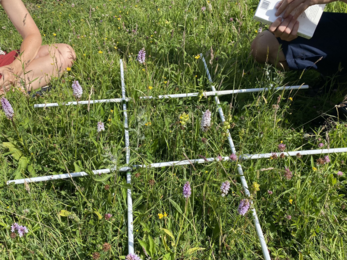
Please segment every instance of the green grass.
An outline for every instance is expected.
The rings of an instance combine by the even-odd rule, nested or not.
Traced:
[[[24,1],[42,33],[44,44],[64,42],[70,44],[77,52],[77,59],[71,70],[52,82],[53,90],[39,98],[28,98],[17,92],[9,92],[7,96],[15,111],[14,121],[17,129],[0,111],[0,259],[91,259],[94,252],[100,253],[100,259],[123,259],[127,254],[127,223],[126,182],[124,172],[115,172],[107,178],[95,176],[23,185],[4,185],[9,180],[30,177],[125,166],[123,112],[121,104],[101,104],[74,106],[33,109],[34,104],[41,103],[74,101],[71,86],[73,79],[79,80],[84,90],[82,100],[87,100],[93,87],[92,99],[121,97],[120,68],[119,59],[124,61],[127,96],[133,99],[127,103],[130,129],[131,164],[141,164],[208,157],[227,156],[231,153],[213,97],[191,98],[171,100],[140,100],[138,96],[206,91],[211,89],[201,59],[194,58],[201,52],[206,57],[216,88],[221,90],[301,84],[305,83],[318,88],[337,88],[327,94],[319,94],[314,97],[305,90],[286,92],[273,91],[221,97],[222,107],[232,126],[231,132],[238,154],[277,152],[280,141],[287,145],[287,151],[317,149],[319,142],[330,148],[347,147],[347,129],[344,121],[335,120],[327,130],[312,120],[326,111],[331,111],[345,93],[346,80],[335,76],[322,83],[313,71],[284,73],[271,67],[254,63],[250,55],[250,43],[261,26],[252,19],[258,1],[239,2],[222,0],[209,1],[87,1],[76,0],[73,8],[70,1]],[[251,212],[241,217],[237,211],[240,200],[246,198],[237,171],[236,163],[215,161],[207,164],[153,169],[139,169],[133,172],[132,182],[135,246],[136,253],[144,259],[263,259]],[[329,164],[317,165],[318,156],[311,156],[241,161],[249,187],[255,182],[260,184],[260,191],[250,190],[272,259],[346,259],[347,249],[346,178],[336,176],[337,171],[347,172],[346,154],[331,154]],[[1,9],[1,48],[7,51],[19,48],[22,39]],[[29,232],[25,237],[12,239],[10,227],[14,222],[28,227]],[[200,130],[201,115],[208,109],[212,112],[212,128],[205,133]],[[192,195],[187,202],[182,195],[182,187],[187,180],[192,184]],[[145,66],[136,61],[137,53],[144,47],[147,53]],[[227,180],[231,182],[229,194],[223,198],[220,189],[221,183]],[[336,12],[346,12],[347,5],[332,3],[327,9]],[[98,136],[96,126],[98,121],[105,122],[105,132]],[[183,113],[189,114],[189,121],[183,126],[179,121]],[[293,172],[293,179],[287,180],[284,176],[286,166]],[[111,250],[103,251],[103,243],[111,244]],[[108,213],[114,215],[108,221],[103,216]],[[206,12],[202,12],[201,6],[207,6]],[[62,210],[68,211],[65,217]]]

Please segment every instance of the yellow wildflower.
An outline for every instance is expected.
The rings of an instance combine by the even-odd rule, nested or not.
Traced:
[[[164,84],[168,83],[166,82],[168,81],[164,81]]]
[[[255,192],[260,191],[260,187],[259,189],[260,185],[256,182],[255,183],[254,181],[252,186]]]
[[[312,167],[313,171],[317,171],[317,168],[316,167]]]
[[[69,67],[66,68],[67,71],[71,71],[71,68]]]
[[[112,113],[115,111],[111,110],[110,109],[111,113]]]
[[[151,86],[149,86],[148,89],[151,90],[154,88]]]
[[[121,20],[121,18],[116,18],[119,20]]]
[[[116,45],[114,48],[117,49]]]
[[[291,97],[288,98],[290,99],[288,100],[293,101],[293,98]]]
[[[56,35],[54,32],[53,34],[54,38]]]
[[[159,219],[161,219],[165,216],[163,214],[159,213],[158,215]]]
[[[101,54],[104,52],[100,51],[97,53]]]
[[[184,114],[180,115],[179,119],[181,119],[180,124],[184,126],[185,124],[186,126],[186,124],[189,120],[189,114],[183,113]]]
[[[167,217],[167,213],[165,211],[164,213],[164,217]]]
[[[195,58],[195,59],[199,59],[200,57],[200,55],[196,55]]]
[[[289,199],[289,203],[292,204],[293,200],[294,199]]]

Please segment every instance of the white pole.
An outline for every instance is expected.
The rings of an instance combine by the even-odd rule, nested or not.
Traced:
[[[130,161],[129,135],[128,126],[128,120],[126,102],[124,75],[123,62],[121,58],[120,62],[121,78],[122,91],[123,107],[124,119],[125,137],[126,159],[126,164],[128,165]],[[131,189],[127,189],[128,219],[128,254],[134,254],[134,246],[133,225],[133,210],[131,193]],[[131,185],[131,173],[129,170],[127,173],[127,183]]]
[[[264,258],[267,260],[271,260],[270,256],[265,239],[264,238],[261,226],[258,219],[255,208],[254,207],[251,209],[253,214],[255,227],[256,227],[256,231],[260,241]],[[242,185],[247,196],[251,196],[250,195],[247,183],[243,173],[242,167],[239,163],[237,168],[240,176]],[[224,124],[225,120],[222,108],[220,106],[220,102],[218,96],[215,96],[215,100],[218,106],[218,110],[222,123],[223,121]],[[236,155],[236,150],[232,139],[229,130],[227,132],[227,136],[232,152],[232,153]],[[202,54],[199,54],[202,58],[208,78],[211,83],[213,83],[205,60]],[[211,86],[213,91],[215,91],[215,87]],[[253,204],[253,202],[251,199],[251,204]]]
[[[347,148],[332,148],[330,149],[323,149],[309,150],[295,151],[271,153],[259,154],[247,155],[247,154],[240,156],[240,159],[246,160],[251,159],[256,159],[269,158],[273,156],[275,154],[279,157],[282,153],[287,156],[307,155],[327,154],[334,153],[342,153],[347,152]]]
[[[77,172],[73,173],[70,173],[55,175],[37,177],[21,179],[7,181],[7,185],[12,184],[10,183],[18,184],[31,183],[38,182],[42,182],[54,180],[66,179],[75,177],[79,177],[88,176],[88,173],[84,172]],[[129,171],[133,169],[130,167],[123,167],[117,170],[116,168],[112,169],[108,169],[92,170],[93,174],[98,175],[104,174],[105,173],[109,173],[113,171],[122,171],[120,172]]]
[[[215,96],[215,95],[219,96],[232,94],[257,92],[268,91],[273,88],[254,88],[252,89],[226,90],[222,91],[212,91],[200,93],[199,92],[191,93],[174,94],[164,95],[160,95],[157,97],[149,96],[145,96],[139,98],[141,99],[160,99],[179,98],[196,97],[202,94],[207,97],[208,96]],[[84,101],[63,103],[60,105],[80,105],[100,103],[119,103],[123,101],[130,101],[130,98],[115,98],[113,99],[108,99]],[[307,89],[309,89],[308,85],[296,86],[292,86],[278,87],[272,89],[278,91],[283,90]],[[57,103],[48,103],[46,104],[35,104],[33,108],[39,108],[54,107],[61,106]]]
[[[108,169],[103,169],[91,171],[96,175],[98,174],[109,173],[115,171],[125,172],[126,171],[131,171],[137,168],[153,168],[172,167],[193,164],[200,164],[212,162],[218,160],[218,158],[207,158],[205,159],[192,159],[188,160],[176,161],[154,163],[147,165],[133,165],[133,167],[127,167]],[[89,175],[85,172],[77,172],[75,173],[71,173],[47,176],[38,177],[22,179],[12,180],[8,181],[7,184],[8,185],[12,183],[17,184],[23,184],[26,182],[28,183],[41,182],[53,180],[66,179],[72,177],[81,177]],[[322,149],[310,150],[296,151],[282,152],[287,156],[296,156],[299,154],[303,156],[306,155],[329,154],[332,153],[347,153],[347,148],[334,148],[330,149]],[[269,158],[275,154],[279,157],[282,153],[265,153],[263,154],[255,154],[243,155],[239,156],[239,160],[261,159],[265,159]],[[222,161],[228,161],[231,159],[228,157],[222,157]]]
[[[77,101],[65,103],[60,104],[63,105],[67,105],[65,106],[74,105],[83,105],[99,103],[119,103],[123,101],[123,98],[115,98],[113,99],[109,99],[95,100]],[[49,103],[45,104],[36,104],[35,103],[34,108],[39,108],[54,107],[61,106],[57,103]],[[126,101],[129,101],[128,97],[127,99],[126,97]]]
[[[280,90],[288,90],[303,89],[307,89],[310,87],[307,85],[297,85],[295,86],[290,86],[271,88],[263,88],[243,89],[235,90],[211,91],[199,93],[200,92],[188,93],[177,94],[159,95],[158,97],[148,96],[140,97],[140,99],[158,99],[175,98],[179,98],[194,97],[198,96],[202,94],[204,96],[215,96],[215,95],[219,96],[232,94],[245,93],[259,92],[273,90],[279,91]]]

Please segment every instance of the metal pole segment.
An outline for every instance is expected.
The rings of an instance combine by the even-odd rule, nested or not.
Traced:
[[[80,102],[73,101],[75,102],[62,103],[61,105],[66,105],[64,106],[75,105],[83,105],[99,103],[119,103],[123,101],[123,99],[121,98],[113,98],[115,99],[110,99],[94,100],[78,101]],[[34,108],[41,108],[50,107],[54,107],[61,106],[57,103],[49,103],[45,104],[34,104]],[[126,97],[126,101],[129,101],[128,97],[127,99]]]
[[[188,160],[176,161],[154,163],[147,165],[134,165],[131,167],[127,167],[107,169],[93,170],[94,175],[98,174],[109,173],[115,171],[123,172],[127,171],[131,171],[138,168],[155,168],[170,167],[186,165],[192,164],[200,164],[212,162],[218,160],[218,158],[207,158],[205,159],[192,159]],[[85,172],[75,172],[77,173],[53,175],[38,177],[22,179],[8,181],[7,184],[12,184],[10,183],[18,184],[41,182],[53,180],[66,179],[72,177],[81,177],[89,175]],[[319,154],[342,153],[347,152],[347,148],[333,148],[331,149],[322,149],[310,150],[296,151],[284,152],[285,155],[290,156],[296,156],[299,152],[301,156],[302,155],[315,155]],[[279,157],[281,153],[266,153],[264,154],[255,154],[243,155],[239,156],[239,160],[261,159],[265,159],[269,158],[275,154]],[[222,157],[223,162],[232,160],[228,157]]]
[[[251,209],[253,214],[255,227],[256,227],[256,231],[261,244],[263,255],[266,260],[270,260],[271,259],[263,234],[257,215],[254,207]],[[242,167],[239,163],[237,168],[241,179],[241,182],[247,196],[251,196],[250,195],[247,183],[243,173]],[[225,120],[222,108],[220,106],[220,102],[218,96],[215,96],[215,100],[218,106],[218,110],[222,123],[223,121],[224,124]],[[229,143],[231,149],[233,154],[236,154],[236,150],[232,139],[229,130],[227,135]],[[210,74],[205,60],[202,54],[199,54],[202,58],[209,81],[213,84],[212,79]],[[215,87],[211,86],[213,91],[215,91]],[[250,200],[252,205],[253,204],[253,200]]]
[[[120,60],[121,79],[122,91],[122,98],[124,102],[123,105],[124,120],[125,136],[126,159],[126,164],[128,165],[130,161],[129,137],[128,124],[128,118],[127,113],[125,89],[124,76],[123,62],[121,58]],[[127,189],[127,193],[128,219],[128,253],[130,254],[134,254],[134,246],[133,225],[133,210],[131,193],[131,189]],[[130,184],[131,182],[131,173],[129,170],[127,173],[127,183]]]
[[[7,181],[7,185],[12,184],[10,183],[19,184],[24,184],[25,182],[30,183],[39,182],[43,182],[52,180],[67,179],[71,177],[79,177],[88,176],[88,173],[84,172],[78,172],[69,174],[64,174],[45,176],[29,178],[14,180]],[[99,170],[94,170],[93,172],[95,175],[98,174],[108,173],[112,171],[109,169],[101,169]]]
[[[294,86],[290,86],[271,88],[258,88],[248,89],[230,90],[216,91],[216,90],[205,92],[202,93],[205,96],[215,96],[215,95],[219,96],[232,94],[245,93],[259,92],[263,91],[276,90],[288,90],[303,89],[307,89],[310,87],[307,85],[298,85]],[[200,92],[195,92],[193,93],[172,94],[164,95],[159,95],[158,97],[148,96],[140,97],[140,99],[161,99],[174,98],[178,98],[195,97],[200,95],[201,93]]]
[[[283,152],[283,155],[284,154],[288,156],[295,156],[299,154],[302,155],[314,155],[321,154],[338,153],[342,153],[347,152],[347,148],[332,148],[330,149],[323,149],[309,150],[295,151]],[[269,158],[273,156],[273,154],[275,154],[279,157],[282,154],[282,152],[278,153],[272,153],[258,154],[248,155],[246,154],[239,157],[239,158],[243,160],[256,159]]]
[[[308,89],[309,87],[308,85],[289,86],[273,88],[274,89],[268,88],[259,88],[247,89],[231,90],[215,91],[203,92],[202,94],[205,96],[213,96],[218,95],[218,96],[234,94],[241,93],[248,93],[265,91],[274,90],[278,91],[279,90],[287,90],[304,89]],[[86,104],[105,103],[119,103],[123,101],[129,102],[132,99],[124,97],[122,98],[107,99],[97,100],[83,101],[75,102],[71,102],[60,104],[63,105],[82,105]],[[192,93],[173,94],[163,95],[159,95],[158,97],[150,96],[144,96],[139,98],[144,100],[151,99],[161,99],[178,98],[197,97],[202,93],[196,92]],[[46,104],[34,104],[34,108],[54,107],[61,106],[57,103],[48,103]]]

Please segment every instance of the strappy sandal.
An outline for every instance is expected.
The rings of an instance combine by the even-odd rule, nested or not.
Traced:
[[[40,90],[36,92],[32,95],[32,98],[39,97],[43,96],[45,92],[49,92],[52,88],[52,86],[44,86],[46,87],[42,87],[41,90]],[[28,93],[30,96],[31,92],[31,91],[29,91]]]
[[[341,119],[346,120],[347,118],[347,96],[345,96],[343,101],[338,105],[337,104],[336,109],[337,117],[339,117]]]

